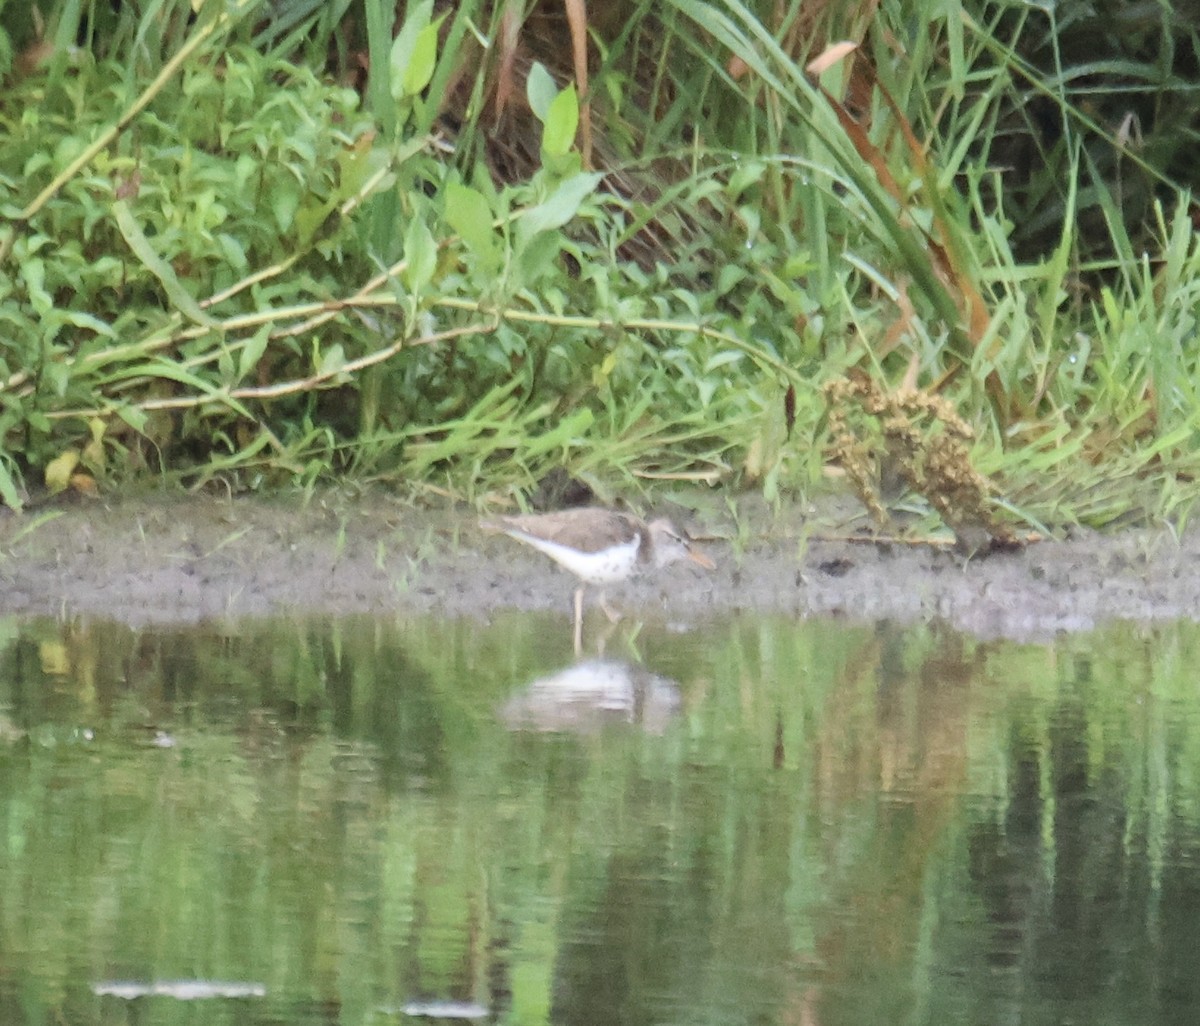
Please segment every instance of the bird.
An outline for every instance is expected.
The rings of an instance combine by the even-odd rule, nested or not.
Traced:
[[[687,558],[708,570],[715,570],[715,564],[707,555],[692,546],[691,540],[668,519],[662,518],[646,521],[631,514],[599,507],[579,507],[556,512],[505,516],[483,521],[484,529],[501,532],[546,554],[581,580],[574,597],[574,644],[577,655],[581,650],[583,593],[587,584],[600,586],[626,580],[647,570],[661,568]],[[601,589],[599,603],[614,623],[617,618],[607,605]]]

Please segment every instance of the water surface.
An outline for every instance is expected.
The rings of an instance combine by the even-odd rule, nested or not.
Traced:
[[[275,621],[140,632],[100,622],[0,622],[0,1023],[393,1023],[429,1016],[527,1024],[791,1024],[1194,1023],[1200,995],[1193,957],[1200,937],[1200,630],[1188,624],[1148,632],[1125,626],[1044,646],[974,641],[936,626],[908,629],[747,617],[683,628],[621,624],[599,656],[575,663],[563,618],[508,615],[492,623],[354,619],[331,623]]]

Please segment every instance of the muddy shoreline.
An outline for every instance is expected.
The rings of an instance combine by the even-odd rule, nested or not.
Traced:
[[[105,618],[133,626],[190,623],[214,618],[295,614],[323,616],[439,612],[450,616],[483,617],[500,609],[568,609],[574,581],[540,555],[502,537],[481,534],[469,513],[415,510],[387,498],[317,499],[302,508],[295,500],[157,498],[93,503],[0,516],[0,615]],[[625,608],[687,624],[742,611],[908,623],[938,619],[978,637],[1040,640],[1118,620],[1148,623],[1200,618],[1200,536],[1195,531],[1177,539],[1167,530],[1137,530],[1105,535],[1079,531],[1066,540],[1040,542],[1021,551],[965,560],[942,548],[837,539],[838,528],[797,514],[789,518],[759,518],[759,531],[709,517],[691,525],[719,567],[713,574],[684,564],[655,579],[628,583],[610,594]]]

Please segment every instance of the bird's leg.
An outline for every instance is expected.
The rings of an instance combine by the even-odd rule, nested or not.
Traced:
[[[604,593],[600,592],[599,603],[611,623],[616,624],[622,619],[622,614],[618,611],[611,608],[607,602]]]
[[[574,652],[577,659],[582,653],[582,603],[584,588],[582,585],[575,591],[574,604]]]
[[[609,623],[600,634],[596,643],[596,650],[597,658],[603,659],[607,643],[617,628],[617,624]]]

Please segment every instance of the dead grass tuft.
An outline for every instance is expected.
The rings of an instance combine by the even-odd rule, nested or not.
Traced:
[[[824,390],[828,405],[832,452],[874,520],[883,527],[890,519],[885,500],[893,484],[903,483],[928,501],[954,533],[958,547],[971,553],[985,547],[1010,547],[1018,543],[1011,529],[995,520],[989,498],[995,487],[971,465],[969,448],[975,434],[947,398],[909,387],[888,394],[864,374],[854,373],[826,384]]]

